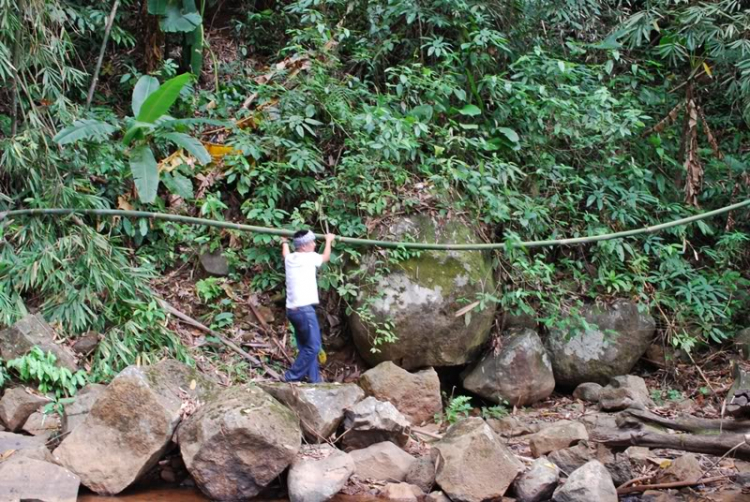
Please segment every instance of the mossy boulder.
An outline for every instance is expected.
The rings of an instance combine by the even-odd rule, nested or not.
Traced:
[[[565,389],[572,389],[584,382],[595,382],[603,385],[609,383],[611,377],[628,374],[649,347],[655,331],[655,320],[637,304],[628,300],[620,299],[607,306],[590,305],[583,308],[581,314],[589,326],[582,332],[576,333],[569,330],[551,329],[547,341],[548,352],[551,358],[555,380],[558,386]]]
[[[363,358],[373,366],[385,361],[391,361],[406,369],[452,366],[466,364],[474,358],[488,338],[495,313],[495,305],[489,305],[481,312],[472,311],[464,316],[456,317],[456,313],[481,292],[493,293],[495,286],[491,262],[482,251],[421,251],[420,255],[385,267],[378,263],[379,254],[366,254],[361,263],[365,278],[375,278],[374,284],[364,281],[350,318],[354,342]],[[379,231],[378,238],[389,240],[406,240],[408,235],[418,242],[463,244],[480,242],[476,232],[463,221],[456,220],[436,221],[424,215],[401,218]],[[376,328],[389,320],[393,323],[397,341],[378,344]],[[369,320],[361,317],[356,311],[363,308],[370,314]]]

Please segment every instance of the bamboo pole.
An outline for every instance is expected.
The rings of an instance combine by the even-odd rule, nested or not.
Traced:
[[[506,243],[443,244],[435,243],[406,242],[388,241],[337,236],[335,241],[355,245],[368,245],[386,248],[398,248],[424,250],[457,250],[461,251],[503,249],[510,247],[531,248],[590,243],[656,233],[674,227],[688,224],[746,207],[750,207],[750,199],[714,210],[656,225],[631,230],[584,237],[519,242],[510,244]],[[81,215],[107,217],[150,218],[194,225],[200,225],[288,237],[293,235],[294,231],[282,229],[265,227],[155,212],[107,209],[38,208],[13,210],[0,213],[0,221],[6,218],[25,216],[36,217],[46,215]],[[316,234],[320,239],[323,234]]]

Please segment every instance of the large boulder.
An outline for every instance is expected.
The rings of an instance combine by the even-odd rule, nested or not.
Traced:
[[[464,378],[463,383],[466,389],[496,403],[506,402],[516,406],[525,406],[545,399],[554,392],[555,382],[550,359],[538,334],[534,330],[526,329],[518,333],[512,333],[504,337],[500,353],[496,355],[491,351],[484,356]]]
[[[259,386],[288,407],[298,415],[305,436],[308,441],[317,443],[323,442],[335,432],[343,420],[345,409],[352,407],[364,398],[364,393],[361,388],[354,384],[302,384],[280,383],[264,383]]]
[[[655,330],[655,320],[646,312],[641,312],[638,305],[628,300],[617,300],[612,305],[603,307],[591,305],[583,308],[580,314],[591,327],[580,332],[557,329],[550,330],[547,343],[557,385],[563,388],[572,389],[583,382],[594,382],[606,385],[611,377],[628,374],[635,364],[648,348]]]
[[[20,457],[33,458],[39,460],[51,462],[53,459],[52,455],[46,445],[47,438],[43,436],[28,436],[6,432],[0,432],[0,458],[13,457]]]
[[[367,395],[392,404],[414,424],[419,424],[423,422],[433,420],[435,415],[442,410],[442,404],[440,392],[440,383],[437,373],[431,368],[411,374],[390,361],[386,361],[367,371],[361,377],[359,383]]]
[[[177,438],[185,465],[201,491],[213,500],[235,500],[253,498],[293,462],[301,446],[301,431],[298,419],[293,412],[255,385],[231,387],[219,392],[183,422],[178,431]]]
[[[342,437],[343,442],[347,449],[361,449],[380,442],[389,441],[402,447],[409,441],[410,426],[408,421],[390,402],[380,401],[373,397],[369,397],[346,410],[345,414],[344,427],[345,431]]]
[[[78,370],[74,354],[67,348],[55,343],[55,333],[51,326],[47,323],[41,315],[27,315],[12,326],[0,332],[0,356],[6,361],[26,355],[33,347],[37,346],[45,352],[50,352],[56,356],[56,365],[69,369],[72,373]]]
[[[100,494],[111,495],[119,493],[141,477],[159,461],[169,445],[181,416],[183,400],[202,400],[213,391],[213,385],[193,369],[173,360],[166,360],[155,365],[145,367],[131,366],[123,370],[110,384],[96,401],[81,425],[74,429],[54,452],[56,461],[79,476],[86,487]]]
[[[303,450],[301,455],[295,460],[290,469],[287,481],[290,502],[324,502],[330,499],[344,488],[349,478],[354,473],[355,464],[350,455],[328,445],[322,445]]]
[[[560,470],[556,465],[545,458],[539,458],[531,465],[530,469],[519,477],[514,484],[515,492],[519,502],[541,502],[549,499],[552,495],[558,483],[560,474]]]
[[[14,456],[0,463],[0,501],[17,501],[74,502],[78,501],[78,493],[80,482],[79,478],[68,470],[51,463],[31,458],[20,457]]]
[[[592,460],[573,472],[568,478],[563,486],[559,487],[554,493],[552,500],[555,502],[618,502],[618,496],[610,474],[602,464],[596,460]]]
[[[355,462],[355,474],[362,480],[368,480],[384,482],[400,482],[404,480],[417,460],[391,442],[382,442],[364,449],[352,451],[350,454]]]
[[[0,419],[10,432],[15,432],[20,430],[32,414],[50,402],[49,399],[33,394],[21,387],[14,387],[6,390],[0,402]]]
[[[362,264],[363,276],[376,274],[379,279],[373,284],[363,283],[350,318],[354,342],[361,355],[372,367],[384,361],[391,361],[406,369],[463,365],[472,361],[488,338],[494,318],[495,308],[492,304],[480,312],[473,311],[463,316],[456,317],[455,313],[465,306],[462,300],[475,298],[479,292],[494,290],[494,279],[490,260],[481,251],[422,251],[419,255],[389,267],[389,272],[377,274],[379,254],[373,253],[364,256]],[[472,228],[459,220],[449,220],[438,224],[424,214],[399,219],[379,232],[378,238],[389,240],[402,240],[408,235],[417,241],[429,243],[471,243],[479,240]],[[382,344],[376,344],[375,326],[385,322],[392,322],[397,340]],[[364,308],[369,314],[366,320],[357,313]]]
[[[89,384],[84,387],[76,394],[72,403],[64,406],[63,425],[63,431],[66,436],[82,424],[96,401],[102,394],[106,390],[106,386],[99,384]]]
[[[437,451],[437,461],[436,482],[453,502],[479,502],[492,498],[502,497],[510,485],[523,470],[523,466],[487,424],[480,418],[468,418],[452,426],[448,430],[442,440],[435,444],[433,448]]]

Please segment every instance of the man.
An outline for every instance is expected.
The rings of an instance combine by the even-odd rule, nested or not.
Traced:
[[[286,301],[287,317],[294,326],[298,349],[298,356],[291,368],[283,375],[286,382],[298,382],[306,378],[310,383],[318,383],[322,381],[319,374],[318,357],[321,347],[321,334],[314,306],[319,304],[316,274],[317,268],[330,260],[332,242],[336,237],[332,234],[326,234],[323,254],[315,253],[315,235],[310,231],[299,231],[294,234],[293,240],[295,252],[291,253],[286,239],[282,239],[282,254],[285,264],[287,298]]]

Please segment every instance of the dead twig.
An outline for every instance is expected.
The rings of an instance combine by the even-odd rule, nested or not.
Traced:
[[[679,488],[712,483],[727,479],[727,476],[718,476],[716,477],[708,478],[701,480],[680,481],[676,482],[651,484],[650,485],[630,486],[617,489],[617,494],[621,495],[652,490],[675,488]]]

